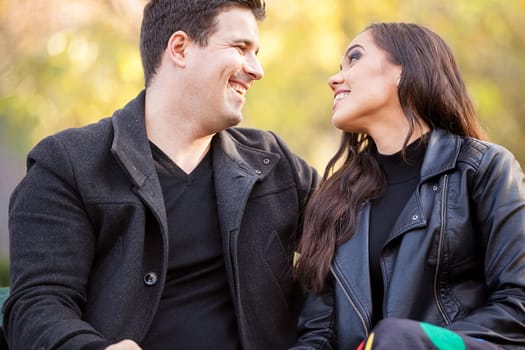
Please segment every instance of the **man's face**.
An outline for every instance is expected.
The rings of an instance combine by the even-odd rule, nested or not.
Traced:
[[[252,85],[254,81],[262,78],[263,70],[256,56],[259,48],[259,37],[256,19],[250,10],[242,8],[235,7],[220,13],[216,19],[216,31],[209,37],[207,46],[199,47],[196,43],[192,43],[192,48],[187,53],[186,68],[189,74],[188,84],[190,103],[198,113],[198,118],[203,122],[202,126],[210,132],[216,132],[238,124],[242,119],[242,108],[244,104],[247,91]]]

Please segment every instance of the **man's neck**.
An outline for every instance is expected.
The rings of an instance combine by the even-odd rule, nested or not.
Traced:
[[[184,171],[189,174],[194,170],[209,150],[214,133],[207,132],[200,127],[193,118],[182,110],[178,109],[174,111],[170,110],[171,106],[176,106],[179,104],[170,101],[169,105],[162,105],[166,99],[155,100],[155,96],[147,95],[146,98],[145,121],[148,139],[163,151],[176,164]]]
[[[159,148],[179,167],[188,174],[194,170],[210,149],[213,135],[209,135],[196,139],[191,139],[182,135],[178,135],[171,137],[166,137],[168,134],[157,135],[148,133],[149,140],[155,144]]]

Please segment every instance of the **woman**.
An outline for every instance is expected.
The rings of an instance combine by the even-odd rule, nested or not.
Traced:
[[[468,349],[525,348],[525,178],[515,158],[502,147],[483,141],[484,136],[451,51],[447,45],[437,34],[419,25],[399,23],[382,23],[369,26],[350,43],[342,59],[339,72],[328,80],[334,95],[332,123],[343,132],[341,146],[327,165],[323,182],[307,208],[302,239],[299,245],[300,257],[296,268],[297,276],[311,293],[306,301],[299,323],[300,339],[294,349]]]

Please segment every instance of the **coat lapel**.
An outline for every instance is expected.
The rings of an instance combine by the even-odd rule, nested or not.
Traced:
[[[384,245],[385,246],[391,241],[397,237],[409,231],[417,228],[426,226],[427,223],[421,203],[420,198],[418,191],[415,191],[409,198],[408,200],[396,221],[387,240]]]
[[[353,301],[364,311],[369,315],[372,309],[370,283],[369,267],[368,263],[360,265],[359,261],[368,262],[369,242],[368,238],[369,232],[369,222],[370,204],[368,201],[360,210],[359,221],[355,232],[351,239],[339,246],[333,264],[333,268],[343,288],[353,297]],[[421,172],[421,183],[454,167],[461,145],[458,138],[440,129],[432,130]],[[427,218],[426,220],[418,189],[409,199],[392,229],[390,236],[385,244],[413,229],[427,225]]]
[[[337,275],[338,283],[346,290],[353,301],[362,313],[366,314],[369,321],[372,310],[372,300],[370,284],[369,259],[369,235],[368,237],[369,226],[370,202],[366,202],[360,210],[359,221],[356,230],[351,239],[343,243],[337,248],[337,252],[333,262],[333,268]]]
[[[424,209],[420,197],[420,190],[419,186],[429,179],[439,175],[455,167],[461,144],[458,138],[440,128],[432,131],[423,163],[421,168],[420,183],[417,189],[411,196],[397,219],[385,244],[385,245],[396,238],[411,230],[422,227],[427,226],[427,219],[424,214]]]
[[[165,246],[167,247],[167,222],[164,201],[160,184],[152,159],[150,147],[146,132],[144,116],[145,106],[145,92],[143,91],[133,100],[128,103],[123,109],[116,111],[112,118],[114,130],[114,138],[111,150],[133,183],[135,192],[146,204],[154,214],[160,224]],[[164,253],[167,254],[167,248]]]
[[[239,229],[248,198],[255,184],[259,181],[263,181],[273,168],[280,158],[278,154],[264,151],[247,146],[239,144],[226,130],[217,134],[212,141],[213,155],[213,165],[215,189],[216,193],[219,219],[222,233],[227,236],[231,232]],[[263,161],[266,159],[270,160],[268,166],[262,167]]]
[[[241,223],[250,194],[254,186],[258,181],[262,181],[273,168],[279,159],[280,155],[242,145],[235,141],[227,130],[216,134],[212,142],[214,180],[218,214],[223,244],[226,270],[234,298],[236,310],[241,313],[239,287],[238,238],[241,233]],[[263,169],[260,165],[266,159],[270,159],[270,165]]]

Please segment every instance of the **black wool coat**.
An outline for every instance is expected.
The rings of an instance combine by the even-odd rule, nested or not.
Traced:
[[[158,307],[165,282],[168,258],[167,220],[162,192],[153,163],[144,123],[144,91],[110,118],[82,128],[66,130],[41,141],[28,155],[27,173],[12,195],[9,209],[11,294],[4,307],[4,325],[10,349],[79,349],[86,346],[129,338],[140,343],[148,329]],[[233,128],[218,133],[212,141],[214,178],[226,269],[242,345],[245,350],[283,349],[296,339],[295,286],[291,278],[293,252],[304,206],[317,182],[316,171],[290,151],[274,133],[248,129]]]

